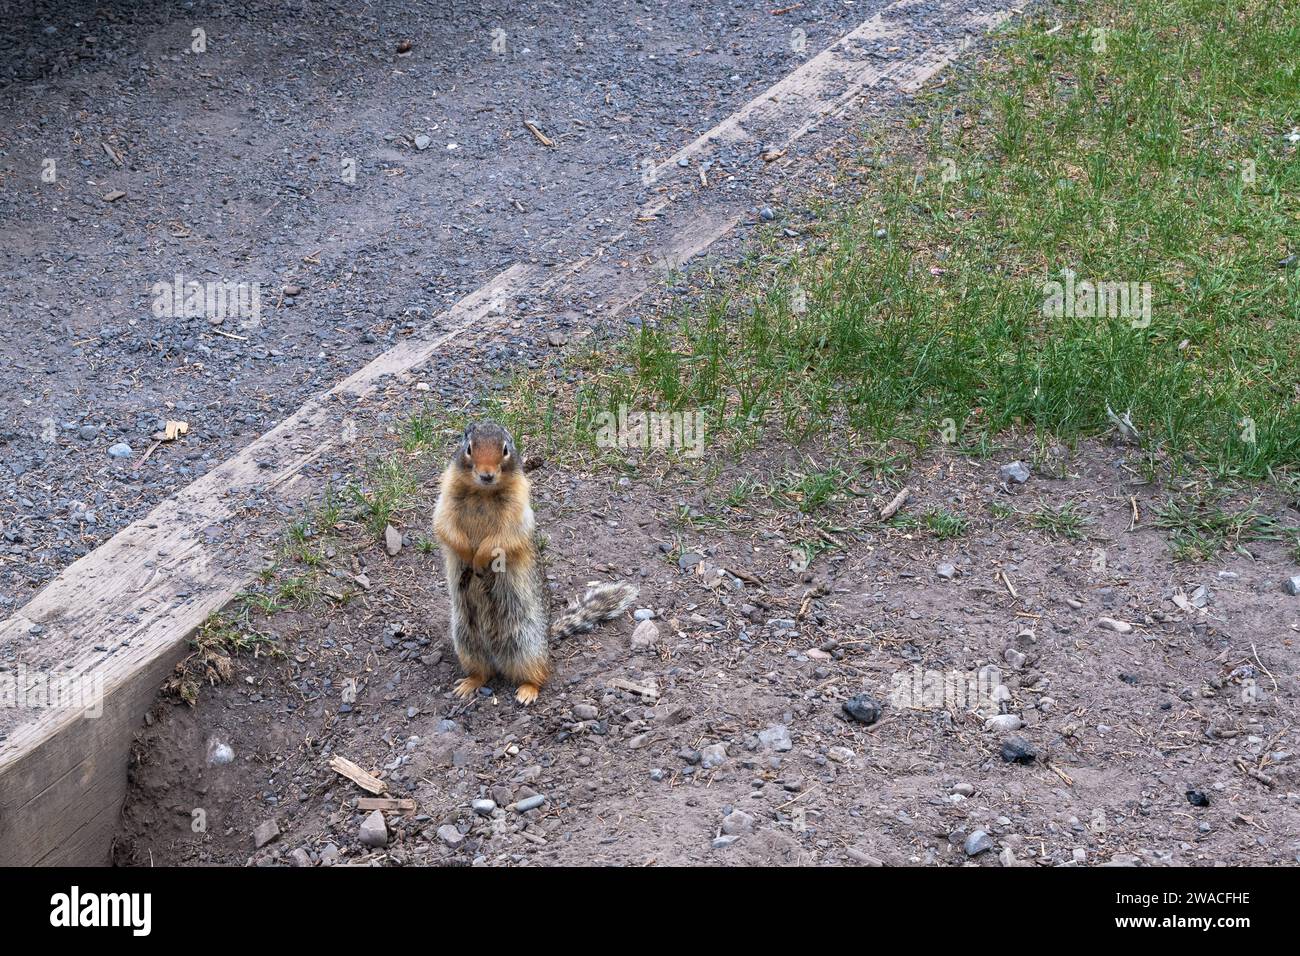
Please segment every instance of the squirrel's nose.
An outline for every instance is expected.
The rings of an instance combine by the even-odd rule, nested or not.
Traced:
[[[477,473],[477,476],[480,482],[484,484],[491,484],[495,479],[495,474],[491,473]]]

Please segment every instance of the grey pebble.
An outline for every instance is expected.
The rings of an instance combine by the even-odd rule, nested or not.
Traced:
[[[967,837],[964,844],[964,850],[967,855],[972,857],[993,849],[993,842],[988,833],[982,830],[976,830]]]
[[[1022,461],[1016,461],[999,467],[999,475],[1003,481],[1015,484],[1022,484],[1028,481],[1031,475],[1027,466]]]
[[[360,842],[364,845],[373,848],[382,848],[386,846],[388,841],[388,833],[385,820],[381,811],[375,809],[362,822],[359,833]]]
[[[520,813],[535,809],[543,805],[546,799],[545,795],[538,794],[519,801],[515,803],[513,809]]]

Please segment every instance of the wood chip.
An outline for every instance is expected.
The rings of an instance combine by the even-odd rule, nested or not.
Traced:
[[[1243,760],[1239,759],[1234,763],[1242,772],[1271,789],[1276,786],[1276,781],[1260,771],[1247,765]]]
[[[906,486],[880,511],[880,520],[886,521],[893,517],[903,506],[909,498],[911,493],[911,488]]]
[[[119,190],[115,190],[106,194],[102,197],[105,202],[114,202],[126,196],[125,191]]]
[[[376,810],[409,813],[415,812],[417,808],[416,800],[409,798],[389,798],[368,797],[357,799],[357,809],[363,811],[372,811]]]
[[[124,165],[123,159],[117,151],[106,142],[101,144],[104,151],[115,164],[120,167]]]
[[[1059,768],[1052,762],[1048,761],[1045,765],[1054,773],[1068,786],[1074,786],[1074,780],[1065,772]]]
[[[1013,599],[1018,599],[1018,594],[1005,572],[1001,570],[999,570],[998,574],[1006,589]]]
[[[752,584],[759,587],[763,586],[763,582],[761,578],[740,568],[728,567],[723,570],[741,580]]]
[[[613,688],[626,690],[638,694],[645,697],[657,699],[659,695],[655,687],[648,685],[643,685],[621,678],[610,680],[609,686]]]
[[[532,122],[525,120],[524,124],[536,139],[544,146],[550,148],[555,148],[555,143],[548,137],[535,125]]]
[[[368,792],[378,795],[387,791],[387,784],[346,758],[336,755],[330,759],[329,768],[346,777]]]

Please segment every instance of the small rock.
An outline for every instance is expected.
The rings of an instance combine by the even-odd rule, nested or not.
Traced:
[[[401,550],[403,543],[403,539],[401,533],[391,525],[387,525],[384,533],[385,547],[389,556],[396,556]]]
[[[653,620],[642,620],[634,629],[631,638],[631,647],[641,649],[652,647],[658,643],[660,636],[658,625]]]
[[[956,576],[957,572],[955,565],[948,563],[940,563],[936,569],[936,573],[939,577],[947,580],[951,580]]]
[[[692,569],[704,560],[703,556],[692,552],[688,552],[681,555],[678,560],[679,569],[687,571]]]
[[[1287,594],[1293,596],[1300,596],[1300,575],[1295,575],[1286,580],[1284,584],[1284,589]]]
[[[440,826],[437,830],[437,837],[446,845],[453,848],[461,844],[464,838],[456,826],[449,824]]]
[[[1188,802],[1195,807],[1206,807],[1210,805],[1210,800],[1207,794],[1202,791],[1195,789],[1188,789],[1185,795]]]
[[[999,471],[999,475],[1004,482],[1015,484],[1022,484],[1028,481],[1031,476],[1030,470],[1022,461],[1015,461],[1000,467]]]
[[[968,783],[958,783],[952,787],[951,792],[966,797],[972,796],[975,792],[974,786]]]
[[[967,837],[964,843],[964,851],[968,856],[973,857],[992,849],[994,844],[988,833],[982,830],[976,830]]]
[[[842,711],[855,721],[865,724],[871,724],[877,721],[881,714],[881,705],[867,694],[859,694],[842,703]]]
[[[1132,625],[1126,622],[1106,617],[1103,617],[1098,619],[1098,626],[1122,634],[1130,633],[1133,629]]]
[[[482,816],[490,816],[497,807],[495,800],[483,798],[472,801],[471,806],[474,812]]]
[[[573,706],[573,713],[576,718],[580,720],[594,720],[598,717],[599,711],[595,706],[588,704],[578,704]]]
[[[723,819],[722,826],[723,833],[731,835],[739,835],[752,832],[755,818],[741,810],[734,810]]]
[[[719,743],[701,749],[700,754],[701,759],[699,764],[705,769],[710,769],[722,765],[727,760],[727,749],[725,744]]]
[[[712,840],[711,846],[715,849],[723,849],[729,847],[739,839],[739,835],[721,835]]]
[[[258,825],[253,832],[253,836],[255,847],[259,849],[272,842],[280,836],[281,832],[276,821],[273,819],[264,822]]]
[[[653,609],[647,608],[639,608],[634,611],[634,619],[639,622],[651,620],[655,617],[655,613]]]
[[[762,745],[777,752],[789,752],[793,746],[787,726],[781,725],[772,725],[764,730],[759,732],[758,737]]]
[[[111,446],[108,450],[108,456],[119,459],[130,458],[133,453],[131,447],[122,441]]]
[[[1000,752],[1002,759],[1007,762],[1026,764],[1032,763],[1037,758],[1037,752],[1031,744],[1022,738],[1018,737],[1010,737],[1003,741]]]
[[[998,733],[1013,732],[1020,729],[1023,725],[1022,719],[1014,714],[1003,714],[988,718],[985,722],[985,730]]]
[[[827,754],[828,758],[838,763],[847,763],[851,761],[855,755],[853,750],[849,748],[841,746],[836,746],[828,749]]]
[[[526,798],[515,803],[513,809],[520,814],[537,808],[543,805],[546,799],[545,795],[541,794],[537,794]]]
[[[431,144],[431,140],[429,136],[422,134],[414,136],[414,144],[417,149],[421,151],[426,150]]]
[[[760,217],[763,221],[770,222],[775,220],[776,216],[774,211],[769,206],[763,206],[759,212]]]
[[[299,847],[292,851],[290,855],[293,867],[308,867],[312,866],[312,861],[309,853],[305,848]]]
[[[384,818],[381,810],[375,810],[368,815],[361,824],[359,835],[360,842],[367,847],[376,848],[386,847],[389,836]]]
[[[209,741],[207,753],[207,763],[211,766],[218,766],[230,764],[234,759],[234,751],[228,744],[214,737]]]

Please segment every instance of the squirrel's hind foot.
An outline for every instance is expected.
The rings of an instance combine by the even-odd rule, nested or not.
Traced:
[[[516,699],[518,703],[526,706],[534,702],[537,698],[541,689],[537,684],[525,682],[518,687],[516,693]]]
[[[456,696],[464,700],[471,698],[480,687],[484,686],[487,682],[486,678],[479,676],[471,676],[463,679],[457,683],[453,690]]]

